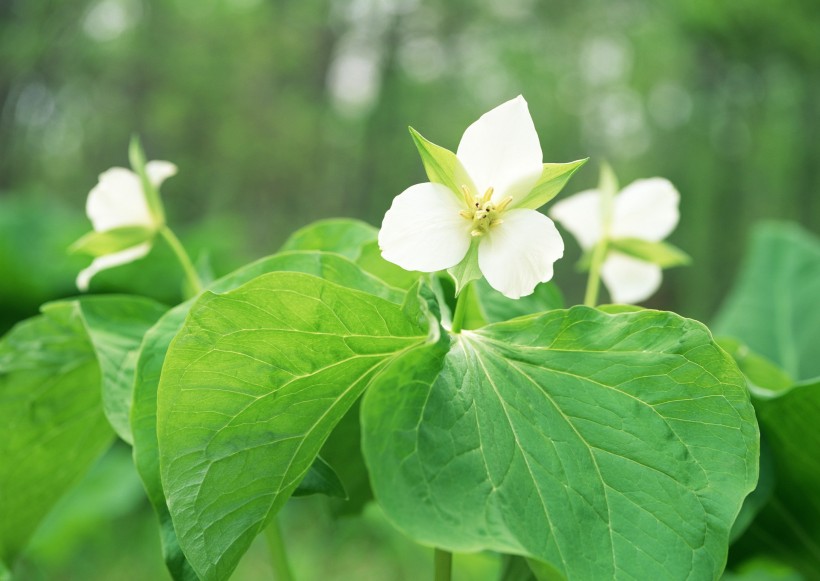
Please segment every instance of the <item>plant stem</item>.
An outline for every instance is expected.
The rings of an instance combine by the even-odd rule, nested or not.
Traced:
[[[278,519],[275,518],[265,530],[265,533],[271,557],[276,581],[293,581],[293,577],[288,560],[285,546],[282,537]]]
[[[466,307],[468,300],[468,295],[470,291],[471,283],[468,283],[462,290],[457,297],[455,310],[453,314],[451,332],[457,334],[461,332],[466,311]]]
[[[606,239],[602,239],[596,246],[593,251],[584,302],[585,306],[595,307],[597,303],[600,285],[600,273],[607,250],[607,243]]]
[[[451,581],[452,561],[452,553],[436,548],[434,554],[435,571],[434,580],[437,581]]]
[[[179,240],[169,227],[163,226],[159,232],[171,248],[176,256],[184,272],[188,282],[194,295],[199,294],[203,289],[202,283],[190,258]]]

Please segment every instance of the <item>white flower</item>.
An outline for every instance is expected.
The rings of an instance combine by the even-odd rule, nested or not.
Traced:
[[[611,242],[626,239],[635,239],[651,242],[660,242],[673,231],[679,220],[679,193],[668,180],[661,178],[636,180],[613,197],[609,220],[605,215],[602,193],[598,190],[589,190],[574,195],[555,204],[549,214],[575,236],[582,248],[589,253],[604,237]],[[609,292],[613,302],[630,304],[644,301],[659,288],[662,279],[661,266],[623,253],[611,248],[607,254],[601,270],[601,277]]]
[[[124,227],[141,226],[154,230],[162,226],[150,210],[139,176],[129,169],[114,167],[99,175],[99,183],[89,193],[86,206],[86,211],[95,232],[106,232]],[[96,257],[89,267],[82,270],[77,277],[76,284],[81,291],[87,291],[92,277],[103,270],[129,263],[143,257],[149,252],[152,243],[150,239],[130,247],[111,253]],[[150,161],[145,167],[148,178],[157,189],[164,180],[176,174],[177,170],[175,165],[166,161]]]
[[[520,96],[486,113],[466,130],[457,149],[455,176],[461,192],[437,183],[423,183],[412,186],[396,197],[384,218],[379,235],[379,244],[383,257],[407,270],[434,272],[454,267],[465,259],[473,241],[477,240],[478,266],[491,286],[512,299],[533,293],[536,284],[552,279],[554,262],[563,256],[563,241],[552,220],[534,209],[520,205],[539,180],[543,169],[542,153],[537,134],[525,100]]]

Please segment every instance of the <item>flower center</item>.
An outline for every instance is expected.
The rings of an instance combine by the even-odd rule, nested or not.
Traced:
[[[481,236],[487,233],[493,227],[504,222],[499,218],[503,212],[512,200],[512,197],[508,197],[496,204],[492,201],[493,187],[488,188],[484,195],[480,198],[473,196],[469,189],[466,185],[462,185],[461,188],[467,208],[459,212],[461,216],[472,222],[472,226],[471,235],[475,237]]]

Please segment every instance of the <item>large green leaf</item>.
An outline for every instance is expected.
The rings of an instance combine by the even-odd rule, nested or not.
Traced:
[[[163,549],[167,566],[175,579],[192,579],[196,577],[179,548],[161,484],[158,454],[156,415],[157,403],[157,390],[164,361],[171,341],[181,329],[195,299],[191,299],[168,312],[145,336],[138,358],[131,419],[135,464],[159,519]],[[363,273],[343,256],[319,252],[284,252],[254,262],[214,282],[210,288],[211,292],[220,293],[232,290],[263,274],[280,271],[300,272],[310,274],[357,288],[397,303],[403,300],[404,294],[386,286],[374,278]]]
[[[820,309],[817,304],[820,293],[820,240],[795,225],[770,223],[758,227],[753,234],[751,251],[741,271],[739,280],[723,306],[713,328],[716,333],[739,338],[753,350],[782,367],[791,377],[801,380],[820,376],[820,357],[817,352],[820,341]]]
[[[820,448],[820,379],[799,384],[773,397],[755,399],[755,405],[762,431],[771,450],[775,468],[774,495],[733,548],[733,558],[740,559],[762,555],[780,559],[798,570],[808,579],[820,579],[820,457],[817,452]]]
[[[418,542],[456,551],[492,550],[523,555],[548,563],[569,579],[717,579],[725,564],[729,532],[743,500],[757,482],[758,430],[743,377],[702,324],[668,313],[648,310],[612,315],[582,306],[496,324],[407,352],[375,379],[365,396],[363,407],[363,444],[375,495],[390,520]]]
[[[282,246],[281,251],[320,251],[340,254],[352,261],[363,270],[395,288],[406,290],[413,286],[420,279],[420,273],[407,271],[383,259],[377,241],[378,229],[362,221],[350,219],[330,219],[314,222],[293,233]]]
[[[282,506],[306,474],[330,432],[360,395],[368,382],[395,354],[427,341],[427,316],[414,299],[404,307],[372,295],[302,273],[276,272],[259,277],[237,289],[221,295],[206,292],[193,305],[184,326],[171,345],[162,370],[157,403],[157,430],[162,481],[179,543],[193,568],[204,579],[226,579],[254,538]]]
[[[47,305],[43,314],[18,324],[0,342],[0,423],[3,427],[3,436],[0,441],[0,560],[10,565],[25,545],[39,522],[63,494],[80,479],[112,441],[113,435],[102,410],[99,366],[79,314],[72,304]]]
[[[128,443],[132,442],[130,422],[130,412],[133,395],[137,357],[144,335],[168,309],[164,306],[147,298],[119,295],[97,295],[66,301],[77,309],[93,346],[102,372],[102,386],[103,408],[107,418],[119,436]]]

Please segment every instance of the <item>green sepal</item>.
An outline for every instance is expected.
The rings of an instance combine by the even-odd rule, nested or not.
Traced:
[[[540,177],[531,191],[519,201],[513,203],[513,207],[520,208],[537,209],[549,202],[560,192],[574,173],[587,162],[588,158],[566,163],[545,163]]]
[[[716,337],[715,342],[733,358],[746,377],[750,391],[757,397],[771,397],[782,391],[790,389],[794,384],[794,380],[784,371],[769,360],[753,351],[741,341],[728,337]]]
[[[133,135],[129,147],[129,160],[133,170],[137,174],[140,179],[148,207],[157,225],[157,228],[165,224],[165,211],[158,190],[149,179],[146,169],[146,159],[140,142],[138,137]]]
[[[472,238],[471,245],[463,260],[455,266],[448,269],[447,270],[455,282],[455,295],[458,296],[468,283],[481,278],[483,276],[480,270],[478,262],[478,252],[479,238]]]
[[[663,242],[653,242],[635,238],[624,238],[609,241],[610,248],[637,259],[652,263],[664,268],[668,268],[690,264],[691,258],[685,252],[670,244]]]
[[[466,171],[454,153],[429,141],[410,126],[409,131],[420,154],[425,170],[430,181],[447,187],[460,197],[462,185],[466,185],[475,196],[475,187]]]
[[[69,247],[69,253],[80,253],[96,257],[102,256],[118,252],[152,240],[156,233],[155,229],[143,226],[128,226],[100,232],[90,232],[80,238]]]

